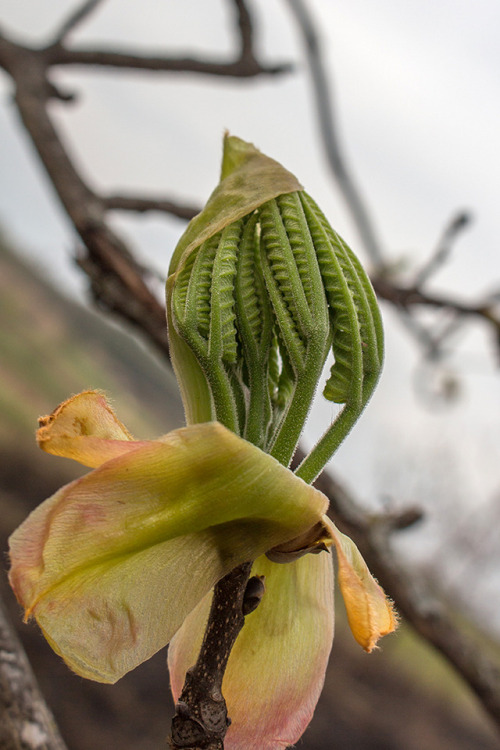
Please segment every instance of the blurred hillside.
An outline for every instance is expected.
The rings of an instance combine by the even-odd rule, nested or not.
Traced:
[[[0,542],[5,560],[8,535],[39,502],[84,470],[70,462],[45,455],[36,449],[33,437],[37,415],[48,413],[70,394],[88,388],[100,388],[109,394],[121,419],[139,437],[157,436],[183,423],[176,383],[170,370],[159,364],[143,346],[96,314],[72,302],[50,287],[39,273],[28,267],[2,243],[0,247]],[[298,747],[309,750],[499,750],[500,743],[473,699],[439,658],[402,627],[397,635],[385,640],[381,652],[368,656],[357,647],[347,631],[339,603],[338,630],[324,692],[313,723]],[[34,624],[22,625],[20,612],[2,574],[0,587],[44,692],[71,750],[158,750],[164,746],[172,713],[164,651],[113,686],[100,685],[74,676],[48,647]]]
[[[34,416],[47,413],[70,394],[89,388],[99,388],[106,391],[113,400],[122,420],[143,436],[160,434],[182,424],[183,416],[175,380],[170,369],[161,365],[143,346],[99,315],[72,302],[44,282],[42,275],[26,265],[0,240],[0,408],[3,418],[0,427],[0,441],[5,442],[5,428],[24,434],[35,427]]]

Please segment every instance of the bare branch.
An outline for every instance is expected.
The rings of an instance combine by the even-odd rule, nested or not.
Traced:
[[[252,56],[230,62],[218,61],[212,61],[188,57],[179,58],[160,55],[149,56],[117,51],[68,48],[57,46],[47,48],[44,52],[49,64],[63,66],[82,66],[107,67],[132,70],[145,70],[157,72],[186,73],[193,73],[216,76],[245,78],[261,75],[273,75],[290,72],[293,67],[288,63],[280,63],[272,65],[260,65]]]
[[[105,307],[144,329],[149,337],[163,353],[168,352],[168,343],[165,324],[164,309],[148,287],[147,276],[138,265],[123,241],[105,222],[106,205],[87,185],[75,168],[62,139],[49,116],[46,105],[50,95],[43,58],[33,52],[4,39],[0,39],[0,63],[11,75],[16,85],[15,100],[19,114],[46,169],[58,196],[86,250],[77,261],[91,279],[93,296]]]
[[[103,1],[101,0],[87,0],[83,4],[72,13],[63,23],[54,36],[52,44],[57,45],[62,44],[68,35],[72,31],[89,16],[92,11]]]
[[[451,218],[443,231],[435,250],[428,261],[423,266],[419,271],[413,282],[414,288],[421,288],[438,269],[442,267],[449,257],[453,248],[453,244],[456,240],[458,236],[471,222],[471,215],[467,212],[461,211]]]
[[[239,56],[232,62],[192,58],[188,57],[179,58],[162,55],[146,56],[128,52],[64,47],[62,43],[67,34],[91,12],[101,0],[89,0],[65,22],[52,43],[41,51],[48,66],[59,65],[69,66],[78,65],[154,71],[158,72],[187,73],[244,78],[262,75],[275,75],[292,71],[291,63],[279,63],[272,65],[264,65],[259,62],[254,52],[253,27],[251,17],[244,0],[231,0],[237,11],[236,29],[240,40]]]
[[[245,3],[244,0],[231,0],[236,8],[238,21],[238,28],[240,39],[240,57],[242,60],[249,59],[254,59],[253,30],[252,20]]]
[[[493,334],[498,356],[500,352],[500,317],[495,299],[491,298],[485,298],[475,303],[467,303],[457,298],[439,294],[431,294],[413,286],[401,286],[382,275],[373,277],[372,284],[378,296],[392,304],[402,313],[401,320],[418,343],[423,349],[425,357],[434,359],[438,357],[442,358],[444,353],[443,347],[466,321],[475,319],[484,323],[489,327]],[[418,307],[427,308],[433,308],[437,310],[447,310],[454,316],[445,325],[438,329],[434,322],[430,325],[422,325],[412,312]]]
[[[195,216],[202,209],[191,205],[182,205],[169,199],[164,198],[146,197],[137,197],[122,195],[113,195],[102,198],[104,206],[107,210],[116,210],[143,213],[153,211],[170,214],[182,219],[189,220]]]
[[[347,164],[343,148],[340,143],[339,131],[331,89],[321,52],[319,36],[311,16],[303,0],[288,0],[288,4],[297,22],[306,49],[317,113],[321,138],[329,166],[346,203],[366,251],[372,262],[380,268],[384,265],[383,251],[367,207],[351,171]]]
[[[500,334],[500,319],[494,310],[493,304],[485,300],[474,304],[463,302],[454,297],[427,293],[418,288],[401,286],[393,283],[383,276],[374,276],[372,280],[373,287],[379,297],[388,301],[397,307],[407,310],[416,306],[421,306],[432,308],[448,309],[464,317],[473,317],[483,320],[492,326],[496,333]]]
[[[346,492],[344,488],[325,471],[314,485],[330,498],[330,512],[335,522],[355,541],[371,570],[389,595],[393,598],[399,611],[418,633],[438,650],[461,675],[475,693],[495,723],[500,729],[500,670],[498,664],[489,657],[482,642],[465,633],[453,617],[449,615],[431,592],[416,585],[415,581],[411,580],[391,552],[389,537],[394,528],[392,521],[387,525],[383,521],[383,517],[373,520],[362,511],[354,498]]]
[[[0,747],[5,750],[65,750],[65,745],[57,729],[52,715],[43,699],[24,651],[9,622],[7,613],[0,599]]]
[[[338,124],[331,92],[332,87],[327,74],[321,51],[320,39],[306,4],[305,0],[287,0],[296,19],[305,44],[315,100],[321,137],[331,171],[341,191],[366,251],[380,273],[373,281],[377,294],[408,313],[411,306],[420,304],[438,308],[448,308],[462,316],[475,316],[488,321],[496,329],[497,339],[500,334],[500,321],[489,304],[467,305],[458,301],[425,294],[421,289],[424,284],[448,258],[454,241],[459,233],[469,222],[469,215],[463,211],[454,217],[446,228],[431,259],[420,271],[411,287],[406,288],[389,282],[384,275],[384,259],[383,250],[367,207],[346,160],[340,141]],[[406,317],[405,322],[416,339],[428,349],[437,347],[434,338],[412,316]],[[458,326],[455,320],[453,331]]]

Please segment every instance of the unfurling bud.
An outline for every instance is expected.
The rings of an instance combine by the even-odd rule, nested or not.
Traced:
[[[379,312],[370,282],[355,256],[335,232],[313,200],[301,188],[297,180],[280,165],[237,138],[226,136],[221,180],[202,213],[191,222],[173,256],[168,284],[168,312],[173,363],[181,385],[188,421],[218,420],[288,466],[295,450],[329,351],[333,350],[335,360],[323,392],[327,399],[346,406],[297,471],[306,481],[312,481],[356,421],[375,386],[381,366],[383,341]]]

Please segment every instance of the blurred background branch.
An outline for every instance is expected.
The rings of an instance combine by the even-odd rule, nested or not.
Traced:
[[[255,53],[252,19],[244,0],[229,0],[229,4],[234,5],[235,19],[234,30],[239,42],[239,52],[234,61],[224,62],[184,57],[180,58],[161,56],[143,56],[128,52],[119,52],[107,50],[73,48],[64,45],[67,36],[78,25],[88,18],[88,16],[103,0],[91,0],[84,4],[71,15],[56,34],[53,42],[41,51],[47,66],[64,66],[73,65],[96,66],[155,71],[160,72],[193,73],[216,76],[253,77],[265,74],[274,75],[291,71],[291,64],[281,63],[269,66],[260,63]]]
[[[355,541],[370,569],[396,603],[399,612],[413,627],[417,632],[443,654],[470,686],[500,730],[500,667],[484,649],[480,641],[458,625],[457,619],[448,613],[439,598],[424,584],[405,570],[391,551],[391,536],[422,519],[418,509],[408,509],[402,514],[389,514],[371,515],[361,510],[358,501],[328,472],[323,472],[315,484],[330,500],[330,513],[336,524]]]
[[[294,16],[305,47],[311,78],[311,90],[314,100],[320,137],[328,165],[349,210],[363,246],[371,261],[376,267],[384,267],[384,254],[372,218],[348,163],[339,132],[340,128],[334,105],[331,77],[328,76],[319,36],[312,16],[308,9],[307,3],[302,0],[286,0]]]
[[[349,163],[340,133],[340,124],[334,101],[332,77],[328,72],[320,34],[305,0],[286,0],[294,17],[305,48],[311,83],[311,92],[314,102],[320,139],[330,172],[343,197],[363,247],[372,265],[372,281],[379,297],[387,301],[411,317],[408,330],[422,347],[425,355],[429,352],[429,341],[433,344],[431,348],[433,356],[447,342],[448,336],[442,332],[438,341],[430,334],[431,326],[424,328],[412,314],[412,308],[419,306],[449,309],[455,313],[453,332],[471,315],[481,318],[495,329],[495,340],[499,342],[500,318],[485,300],[475,305],[468,305],[455,298],[426,294],[424,290],[425,285],[447,261],[460,234],[469,224],[471,220],[469,213],[464,211],[457,212],[446,225],[433,254],[417,273],[410,285],[402,285],[390,269],[385,250],[381,242],[369,208]]]

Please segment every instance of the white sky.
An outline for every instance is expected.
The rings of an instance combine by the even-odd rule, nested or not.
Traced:
[[[471,299],[500,287],[499,134],[500,4],[494,0],[348,0],[309,0],[322,32],[325,53],[332,76],[345,151],[371,210],[390,259],[415,268],[429,255],[444,224],[456,209],[471,208],[476,222],[459,240],[452,262],[435,279],[434,286]],[[259,29],[259,48],[266,61],[294,60],[298,72],[288,77],[243,81],[187,76],[58,70],[56,80],[82,94],[76,106],[53,104],[53,112],[90,183],[102,190],[152,191],[202,203],[218,180],[221,137],[225,128],[252,142],[294,172],[355,250],[358,236],[323,164],[300,39],[284,0],[248,0]],[[465,336],[450,367],[458,369],[463,393],[456,407],[423,409],[412,385],[419,356],[393,311],[384,308],[387,334],[387,360],[381,384],[364,417],[335,459],[336,468],[366,501],[381,503],[384,493],[398,504],[417,503],[429,508],[429,524],[411,534],[419,540],[412,548],[422,561],[439,553],[440,536],[449,526],[450,502],[459,525],[483,515],[500,493],[497,447],[500,443],[500,391],[498,375],[484,333]],[[86,287],[68,257],[75,240],[9,104],[10,82],[0,75],[0,222],[14,240],[70,292]],[[231,54],[230,3],[219,0],[108,0],[75,35],[75,43],[96,43],[181,54]],[[116,216],[115,225],[131,241],[141,258],[165,274],[172,249],[184,226],[178,220],[157,216]],[[75,3],[68,0],[0,0],[0,26],[27,40],[41,43]],[[493,601],[490,591],[498,587],[498,558],[479,536],[474,546],[482,546],[482,583],[475,582],[477,599]],[[333,412],[321,402],[315,409],[312,424],[316,430]],[[445,551],[453,563],[463,559],[464,550],[448,543]],[[457,566],[450,564],[444,574],[453,589]]]

